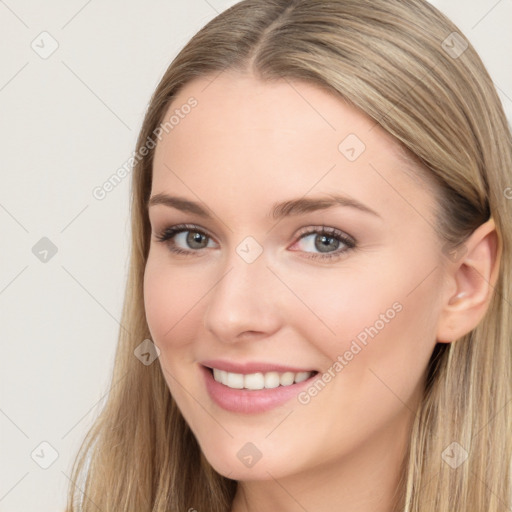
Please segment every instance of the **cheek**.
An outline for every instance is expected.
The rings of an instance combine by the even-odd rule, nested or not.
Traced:
[[[388,425],[392,425],[401,418],[407,418],[416,409],[423,385],[424,373],[435,342],[435,286],[431,283],[420,286],[412,293],[407,279],[400,281],[396,280],[393,286],[376,286],[369,281],[354,283],[349,297],[344,293],[332,293],[324,305],[335,303],[337,308],[327,307],[323,311],[330,313],[322,318],[336,331],[330,342],[311,327],[305,334],[311,343],[326,356],[327,362],[319,379],[324,383],[312,384],[299,398],[299,409],[304,415],[296,429],[307,437],[310,426],[307,419],[323,417],[323,422],[314,425],[319,438],[340,439],[339,451],[364,441]]]
[[[338,271],[329,269],[324,272],[315,272],[314,276],[305,274],[285,275],[288,285],[299,300],[295,300],[292,296],[288,296],[288,305],[280,304],[287,315],[285,321],[300,327],[305,333],[305,338],[316,345],[332,362],[339,355],[350,349],[352,341],[356,340],[363,347],[378,333],[387,330],[390,324],[398,321],[404,297],[396,283],[386,282],[381,273],[351,266]]]
[[[160,255],[154,257],[150,254],[145,270],[144,279],[144,300],[147,323],[153,339],[163,351],[167,348],[171,339],[174,346],[180,345],[180,340],[187,341],[187,336],[183,336],[183,327],[187,325],[186,318],[194,314],[194,307],[204,293],[201,289],[200,281],[196,282],[182,270],[174,269],[167,263],[163,259]]]
[[[349,408],[355,393],[361,398],[360,405],[375,405],[375,398],[395,400],[394,393],[406,400],[413,394],[423,375],[436,341],[435,336],[438,313],[438,279],[434,273],[425,280],[427,264],[419,261],[406,265],[403,260],[382,258],[378,269],[364,272],[354,268],[332,280],[332,275],[317,276],[312,287],[312,280],[304,278],[302,282],[296,281],[294,290],[298,296],[305,297],[312,314],[305,313],[303,308],[295,308],[295,326],[302,325],[303,336],[323,354],[325,363],[324,372],[334,376],[326,385],[346,397],[347,386],[351,393],[346,404]]]
[[[200,324],[197,317],[197,313],[200,299],[205,293],[185,271],[171,267],[161,254],[154,255],[150,254],[146,266],[144,276],[144,301],[146,318],[152,341],[157,345],[160,350],[159,362],[163,376],[172,395],[190,424],[194,419],[194,415],[189,412],[194,410],[194,403],[189,403],[190,397],[182,388],[191,389],[198,383],[191,379],[188,363],[192,362],[190,349],[196,336],[197,329]]]

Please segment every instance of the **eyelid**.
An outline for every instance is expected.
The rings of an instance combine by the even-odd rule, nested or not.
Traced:
[[[214,236],[210,234],[208,230],[196,224],[181,223],[179,224],[174,224],[165,226],[155,234],[155,237],[160,240],[165,238],[166,234],[172,231],[174,232],[174,236],[180,233],[190,231],[194,232],[198,232],[207,236],[208,238],[213,240],[217,243]]]
[[[337,228],[332,227],[323,225],[312,225],[300,229],[296,236],[300,238],[301,236],[306,234],[321,233],[325,233],[333,235],[345,239],[354,243],[355,244],[357,242],[356,239],[344,231]]]
[[[295,238],[299,238],[303,235],[308,234],[312,234],[315,230],[340,236],[348,239],[354,243],[358,243],[354,237],[342,230],[330,226],[320,225],[310,225],[300,229],[294,236]],[[197,224],[183,223],[166,226],[159,231],[160,235],[171,229],[186,231],[187,230],[200,232],[206,235],[210,238],[214,240],[217,238],[209,232],[209,230]]]

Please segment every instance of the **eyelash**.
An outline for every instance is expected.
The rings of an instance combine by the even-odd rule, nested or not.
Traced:
[[[324,227],[300,231],[299,241],[309,235],[313,234],[326,235],[339,241],[346,246],[346,248],[328,253],[307,253],[307,258],[325,260],[330,260],[334,258],[338,259],[347,252],[353,249],[357,246],[357,242],[351,237],[349,237],[342,232],[334,228]],[[191,256],[200,250],[193,250],[187,251],[176,247],[169,242],[173,242],[172,238],[179,233],[188,231],[201,234],[209,239],[213,238],[195,225],[184,224],[174,226],[165,228],[156,236],[157,241],[163,243],[167,243],[171,252],[182,255]]]

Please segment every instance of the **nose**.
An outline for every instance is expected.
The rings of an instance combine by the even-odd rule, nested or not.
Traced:
[[[267,266],[267,261],[262,255],[251,263],[246,262],[235,252],[219,274],[219,278],[208,296],[209,298],[204,315],[204,325],[220,342],[231,343],[270,336],[280,328],[282,309],[278,304],[279,298],[283,292],[278,289],[281,284],[274,274]]]

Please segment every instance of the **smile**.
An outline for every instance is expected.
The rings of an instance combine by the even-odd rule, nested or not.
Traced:
[[[272,389],[281,386],[288,386],[305,381],[317,372],[287,372],[281,373],[273,371],[265,373],[260,372],[248,374],[233,373],[215,368],[213,368],[213,376],[216,382],[220,383],[232,389],[246,389],[251,390]]]
[[[208,367],[205,363],[199,365],[199,370],[203,375],[206,391],[212,401],[218,406],[226,411],[238,413],[262,413],[283,405],[293,399],[316,378],[319,372],[315,370],[308,371],[304,369],[287,367],[282,365],[259,363],[247,363],[243,365],[217,361],[213,365],[213,361],[208,363]],[[222,369],[217,367],[222,365]]]

